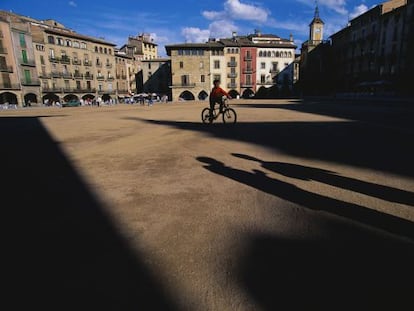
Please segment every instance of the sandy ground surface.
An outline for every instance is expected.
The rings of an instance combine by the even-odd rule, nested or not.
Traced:
[[[334,310],[356,306],[355,301],[362,301],[361,307],[392,305],[397,297],[396,310],[409,300],[406,291],[412,291],[412,278],[409,287],[394,287],[414,274],[408,259],[413,259],[414,187],[413,168],[403,169],[412,153],[398,156],[411,148],[414,131],[401,121],[392,122],[374,114],[373,106],[344,108],[342,104],[318,104],[315,110],[301,107],[301,103],[286,101],[232,101],[238,115],[237,126],[224,125],[219,121],[211,126],[201,125],[200,113],[205,103],[187,103],[157,104],[152,107],[129,106],[66,108],[38,108],[14,111],[0,111],[0,124],[6,119],[36,117],[80,179],[87,191],[96,197],[102,212],[128,247],[164,294],[171,309],[196,310],[301,310],[314,307]],[[124,308],[105,306],[112,310],[139,310],[144,301],[133,301]],[[41,154],[42,159],[52,156],[35,147],[32,153]],[[116,306],[118,299],[133,293],[124,293],[110,301]],[[379,112],[388,115],[388,108],[381,107]],[[145,301],[148,310],[152,310],[151,301]],[[108,264],[105,269],[118,269]]]

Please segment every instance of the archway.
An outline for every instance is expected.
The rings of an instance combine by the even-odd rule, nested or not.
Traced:
[[[187,101],[191,101],[195,100],[195,98],[193,94],[189,91],[185,91],[181,93],[179,97],[180,98]]]
[[[247,89],[243,92],[242,96],[243,98],[248,99],[254,97],[254,93],[253,90],[249,89]]]
[[[9,103],[11,105],[17,105],[18,103],[17,97],[14,93],[6,92],[5,92],[0,94],[0,104]]]
[[[37,95],[33,93],[29,93],[24,96],[24,101],[26,104],[30,102],[31,103],[37,103]]]
[[[85,100],[92,100],[96,97],[95,96],[91,94],[87,94],[83,96],[82,99]]]
[[[201,100],[206,100],[208,97],[209,96],[207,92],[203,90],[203,91],[200,92],[198,96],[198,99]]]
[[[64,95],[64,100],[65,102],[73,100],[79,100],[78,96],[77,96],[73,94],[69,94],[65,96]]]
[[[109,102],[111,100],[111,96],[108,94],[103,94],[102,99],[103,102]]]
[[[231,90],[230,89],[229,94],[232,98],[237,98],[237,96],[241,95],[235,90]]]
[[[259,89],[256,93],[255,98],[259,99],[263,99],[268,98],[268,89],[263,86],[259,88]]]
[[[44,104],[49,106],[50,105],[54,102],[58,102],[60,100],[58,95],[57,95],[53,93],[48,93],[42,97],[42,100]]]

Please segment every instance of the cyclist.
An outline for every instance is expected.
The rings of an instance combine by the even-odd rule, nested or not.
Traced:
[[[220,81],[218,80],[214,80],[213,82],[214,86],[210,93],[210,119],[211,121],[213,117],[213,113],[215,105],[217,102],[220,106],[220,112],[222,111],[223,101],[223,96],[225,96],[231,100],[231,96],[225,91],[220,87]]]

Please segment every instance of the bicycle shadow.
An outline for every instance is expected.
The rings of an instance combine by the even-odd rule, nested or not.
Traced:
[[[301,189],[294,185],[275,179],[268,177],[264,172],[257,170],[252,170],[252,172],[237,169],[227,166],[223,163],[214,159],[206,157],[197,157],[198,161],[204,164],[204,168],[213,173],[226,177],[264,192],[312,210],[318,210],[327,212],[335,215],[344,217],[372,227],[380,229],[396,234],[414,239],[414,227],[412,222],[397,217],[372,210],[360,205],[346,202]]]
[[[333,172],[317,168],[282,162],[268,162],[248,155],[233,153],[232,156],[259,163],[264,168],[284,176],[297,179],[310,181],[311,180],[323,183],[332,186],[348,190],[384,200],[395,203],[404,204],[414,206],[414,193],[407,191],[387,186],[377,184],[343,176]]]

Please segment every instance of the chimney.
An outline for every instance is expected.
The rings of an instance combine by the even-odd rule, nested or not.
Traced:
[[[294,39],[292,34],[290,34],[290,42],[294,42]]]

